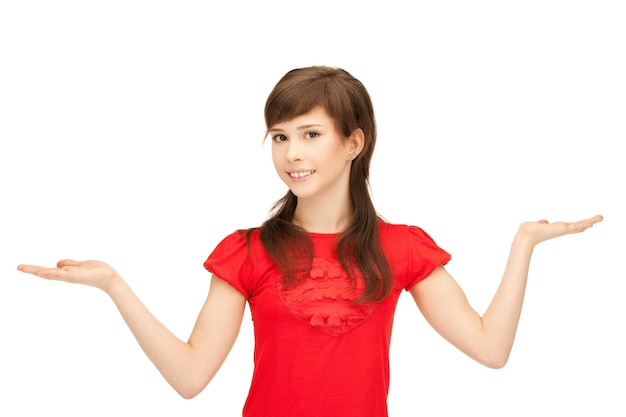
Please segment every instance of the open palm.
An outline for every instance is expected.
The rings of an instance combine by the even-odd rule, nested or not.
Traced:
[[[117,276],[116,271],[110,266],[103,262],[92,260],[83,261],[67,260],[58,261],[56,268],[49,268],[33,265],[19,265],[18,270],[38,276],[46,279],[63,281],[73,283],[78,283],[95,287],[106,290],[110,284]]]
[[[596,215],[596,216],[586,219],[574,222],[565,222],[559,221],[550,223],[546,220],[542,220],[535,222],[526,222],[521,224],[519,232],[522,237],[530,239],[534,245],[541,242],[565,235],[583,232],[594,225],[594,224],[603,220],[602,215]]]

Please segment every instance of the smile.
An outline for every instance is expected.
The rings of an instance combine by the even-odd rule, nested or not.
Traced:
[[[314,171],[316,170],[306,170],[308,171],[304,171],[290,172],[288,173],[291,178],[298,179],[304,178],[309,176],[316,172]]]

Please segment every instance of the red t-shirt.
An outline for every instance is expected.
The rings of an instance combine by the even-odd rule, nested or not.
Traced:
[[[394,273],[394,289],[382,302],[352,305],[363,285],[352,285],[333,253],[338,234],[310,234],[314,244],[313,264],[309,279],[282,291],[282,280],[277,267],[263,248],[257,228],[251,235],[249,249],[244,234],[236,232],[226,237],[215,249],[204,264],[205,268],[227,282],[243,294],[249,302],[255,332],[254,372],[248,397],[243,410],[243,417],[387,417],[387,398],[389,383],[389,349],[394,311],[402,288],[407,290],[426,277],[439,265],[447,264],[451,256],[439,247],[423,230],[414,226],[396,225],[380,222],[381,241]]]

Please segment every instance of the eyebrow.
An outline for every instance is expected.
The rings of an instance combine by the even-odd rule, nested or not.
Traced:
[[[302,125],[297,127],[296,129],[299,130],[305,130],[316,127],[325,127],[325,125],[321,124],[305,124],[307,125]],[[285,129],[275,128],[276,127],[269,129],[269,132],[283,132],[284,130]]]

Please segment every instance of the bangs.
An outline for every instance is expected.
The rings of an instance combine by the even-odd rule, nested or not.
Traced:
[[[319,105],[335,120],[337,130],[345,136],[350,134],[354,125],[354,118],[352,114],[352,107],[350,98],[344,85],[340,85],[341,81],[337,79],[335,69],[325,72],[326,68],[317,68],[313,71],[290,71],[280,80],[268,97],[265,108],[265,122],[268,130],[275,124],[290,120],[308,112]]]

